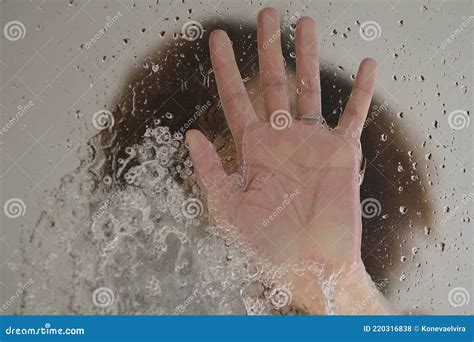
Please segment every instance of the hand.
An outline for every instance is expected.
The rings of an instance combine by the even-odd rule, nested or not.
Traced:
[[[289,116],[289,100],[283,61],[279,39],[271,41],[271,37],[279,30],[278,13],[272,9],[265,9],[259,13],[258,27],[259,55],[262,88],[266,102],[267,121],[260,121],[253,110],[235,62],[230,40],[223,31],[214,31],[210,38],[211,56],[221,100],[245,170],[244,187],[239,191],[234,191],[230,175],[225,174],[215,151],[199,131],[188,131],[187,139],[198,175],[210,196],[215,200],[216,210],[227,222],[234,226],[267,257],[275,262],[313,260],[334,264],[356,261],[360,257],[361,223],[359,192],[359,176],[361,157],[358,133],[353,137],[352,132],[360,132],[368,110],[374,88],[376,64],[374,60],[366,59],[361,64],[351,96],[337,128],[333,131],[316,120],[309,119],[299,120]],[[315,22],[306,16],[298,21],[296,34],[297,66],[297,85],[301,90],[297,96],[297,115],[309,115],[321,119],[321,106]],[[283,210],[273,215],[283,205]]]
[[[187,133],[186,138],[199,179],[208,196],[211,215],[221,224],[229,224],[264,258],[278,264],[295,264],[311,261],[332,269],[340,269],[347,265],[362,265],[360,253],[362,228],[359,193],[359,176],[362,156],[359,139],[372,97],[375,82],[376,62],[370,58],[362,61],[343,115],[335,129],[331,129],[322,121],[316,26],[311,18],[305,17],[298,20],[296,32],[296,115],[289,116],[290,104],[281,47],[278,33],[280,28],[278,14],[274,9],[268,8],[260,12],[258,18],[258,35],[260,78],[266,112],[265,117],[259,118],[255,113],[238,70],[230,41],[225,32],[220,30],[214,31],[210,37],[211,57],[221,101],[236,144],[236,149],[242,164],[242,185],[236,186],[232,176],[225,173],[215,149],[200,132],[193,130]]]

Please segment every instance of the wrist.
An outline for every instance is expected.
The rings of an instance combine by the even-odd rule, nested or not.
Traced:
[[[308,272],[302,275],[292,277],[292,283],[294,284],[293,295],[293,304],[310,314],[373,315],[388,314],[394,313],[389,304],[380,292],[378,288],[382,288],[388,284],[384,283],[377,286],[366,271],[362,261],[360,260],[353,263],[348,263],[332,271],[324,270],[319,278],[316,274]]]
[[[343,270],[335,288],[334,294],[335,306],[338,314],[349,315],[377,315],[390,314],[394,313],[390,305],[380,291],[387,286],[387,282],[383,282],[379,284],[375,284],[366,270],[362,260],[350,265]]]

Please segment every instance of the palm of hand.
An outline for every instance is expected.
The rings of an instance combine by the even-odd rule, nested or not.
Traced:
[[[244,188],[221,196],[216,201],[217,211],[224,215],[226,220],[237,228],[241,235],[265,257],[279,263],[284,261],[297,262],[308,260],[333,264],[344,262],[359,255],[358,246],[361,229],[358,188],[360,153],[355,140],[346,137],[320,124],[308,125],[300,121],[294,121],[291,126],[281,130],[275,129],[270,123],[257,123],[247,128],[243,138],[242,155],[244,167]]]

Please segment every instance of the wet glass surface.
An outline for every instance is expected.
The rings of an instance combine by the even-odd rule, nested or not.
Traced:
[[[193,165],[184,142],[184,132],[197,127],[214,143],[228,173],[240,172],[234,142],[224,117],[209,57],[208,40],[210,32],[219,27],[229,32],[242,76],[256,109],[260,108],[255,18],[261,4],[246,2],[205,2],[109,1],[2,2],[1,85],[1,190],[3,211],[0,241],[0,311],[27,314],[305,314],[303,309],[291,306],[292,284],[281,280],[287,269],[319,275],[320,265],[308,262],[297,265],[272,264],[258,258],[232,234],[231,228],[210,222],[207,199],[196,182]],[[281,13],[283,52],[288,77],[295,93],[295,21],[303,15],[313,16],[318,23],[323,115],[329,127],[335,126],[349,95],[360,59],[369,56],[378,60],[379,70],[375,93],[361,139],[364,157],[361,202],[363,221],[362,255],[367,271],[391,304],[408,314],[470,314],[469,303],[472,286],[472,126],[470,122],[472,97],[472,19],[469,1],[447,2],[280,2],[270,1]],[[324,295],[331,297],[330,282]]]

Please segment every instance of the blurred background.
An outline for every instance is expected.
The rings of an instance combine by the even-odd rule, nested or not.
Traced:
[[[369,56],[378,60],[379,70],[376,92],[379,105],[386,104],[392,114],[387,120],[388,124],[376,139],[380,148],[371,163],[379,177],[391,180],[397,190],[410,180],[401,179],[405,169],[415,168],[418,185],[424,189],[418,200],[429,202],[429,213],[416,213],[406,202],[394,200],[402,213],[407,212],[413,216],[376,238],[379,243],[390,239],[390,250],[372,241],[372,252],[367,254],[367,262],[382,270],[390,285],[384,292],[391,302],[405,313],[424,314],[472,314],[472,206],[473,202],[472,177],[472,47],[474,20],[471,1],[255,1],[195,1],[119,0],[115,1],[41,0],[1,0],[0,73],[1,77],[0,126],[1,227],[0,232],[0,310],[4,313],[94,313],[90,297],[93,289],[105,284],[80,281],[96,277],[81,272],[99,259],[81,260],[79,268],[69,267],[69,262],[78,258],[75,248],[85,255],[91,253],[79,231],[77,235],[55,234],[55,230],[80,229],[68,215],[53,229],[34,229],[43,224],[44,217],[62,210],[73,212],[74,202],[63,202],[58,194],[71,192],[64,184],[64,176],[73,173],[81,164],[88,148],[85,143],[100,131],[93,123],[94,114],[103,109],[113,110],[130,85],[130,75],[141,71],[154,72],[148,56],[170,41],[178,42],[184,25],[190,21],[205,23],[208,18],[231,20],[237,24],[255,24],[257,11],[267,5],[281,9],[282,16],[309,15],[317,20],[321,65],[328,71],[350,81],[361,59]],[[112,313],[167,313],[167,311],[132,310],[146,302],[136,288],[136,296],[125,286],[115,292]],[[167,290],[174,284],[160,279],[161,285],[153,289],[163,304],[172,301],[172,296],[181,296],[171,307],[186,302],[195,291],[192,286],[179,295]],[[400,165],[391,170],[383,170],[390,157],[383,151],[398,150],[398,141],[415,165]],[[204,309],[213,302],[202,300],[196,313],[215,312]],[[242,313],[246,307],[245,302],[240,309],[219,311],[216,313]],[[422,215],[431,216],[421,223],[411,218]],[[225,307],[233,301],[229,299],[216,305]],[[80,301],[87,301],[91,307],[81,306]],[[230,296],[239,297],[238,288]],[[385,189],[380,189],[379,198],[384,196]],[[132,282],[143,281],[139,275]],[[380,216],[385,214],[382,206]]]

